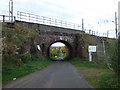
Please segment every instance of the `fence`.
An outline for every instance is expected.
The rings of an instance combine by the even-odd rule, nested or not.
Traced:
[[[36,15],[32,14],[19,11],[17,13],[17,19],[21,21],[24,21],[37,23],[49,25],[61,27],[68,28],[76,30],[81,30],[82,32],[82,28],[81,25],[69,22],[57,19],[55,19],[43,16]],[[86,34],[87,33],[93,35],[105,37],[107,36],[103,33],[99,33],[96,31],[97,32],[90,30],[85,30],[87,29],[84,30]]]
[[[43,24],[55,26],[67,28],[75,29],[80,30],[81,28],[82,27],[78,24],[73,23],[61,20],[57,19],[55,19],[43,16],[36,15],[28,13],[18,11],[17,14],[17,18],[21,21],[25,21],[38,23]]]
[[[0,22],[14,22],[16,20],[15,16],[11,17],[6,15],[0,15]],[[10,20],[12,17],[13,20],[12,21]]]
[[[10,17],[6,15],[0,15],[0,22],[11,22],[10,18],[14,19],[13,20],[13,22],[17,19],[17,20],[24,21],[28,22],[37,23],[48,25],[50,25],[54,26],[67,28],[77,30],[81,30],[82,31],[81,25],[69,22],[57,19],[55,19],[43,16],[36,15],[28,13],[18,11],[17,14],[17,18],[14,16],[15,17]],[[98,33],[96,30],[96,32],[92,30],[88,30],[84,29],[84,32],[88,34],[93,35],[104,37],[106,37],[108,36],[104,33]]]

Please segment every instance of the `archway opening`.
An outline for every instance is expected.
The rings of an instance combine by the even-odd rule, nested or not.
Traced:
[[[52,43],[51,44],[48,49],[48,55],[51,60],[59,60],[60,61],[65,60],[69,60],[72,55],[71,52],[72,54],[72,48],[70,44],[68,42],[64,41],[56,41]]]

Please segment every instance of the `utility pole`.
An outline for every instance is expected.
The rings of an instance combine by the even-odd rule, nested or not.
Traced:
[[[107,39],[109,36],[109,29],[107,32]]]
[[[115,11],[115,27],[116,37],[117,39],[117,13]]]
[[[120,0],[118,3],[118,31],[117,32],[119,33],[117,34],[119,39],[120,39]]]
[[[12,22],[13,22],[13,0],[10,0],[9,3],[9,21]]]
[[[89,34],[91,34],[91,30],[89,28]]]
[[[84,19],[82,19],[82,31],[84,31]]]

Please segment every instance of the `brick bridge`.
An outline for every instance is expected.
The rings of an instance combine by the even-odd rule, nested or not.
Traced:
[[[82,45],[83,47],[82,43],[80,43],[83,42],[81,36],[80,38],[79,34],[84,34],[85,32],[83,31],[71,29],[60,27],[53,26],[40,24],[33,23],[21,21],[16,20],[15,22],[25,27],[35,30],[37,30],[39,34],[39,38],[35,39],[34,44],[35,48],[38,44],[40,46],[41,50],[39,52],[44,56],[48,56],[49,58],[49,54],[50,46],[54,43],[59,42],[63,43],[68,47],[69,53],[68,58],[70,58],[80,55],[78,56],[82,57]],[[81,39],[81,42],[80,41]]]
[[[42,16],[35,15],[27,13],[22,12],[18,12],[17,17],[18,18],[17,20],[14,18],[15,19],[14,22],[23,26],[27,28],[35,30],[39,33],[39,37],[33,39],[32,42],[33,40],[32,46],[29,42],[27,47],[26,45],[24,48],[24,49],[26,53],[29,52],[30,52],[30,48],[32,48],[36,50],[40,55],[47,56],[49,57],[49,53],[50,47],[53,43],[58,42],[64,43],[68,48],[69,50],[69,54],[68,59],[78,56],[83,58],[88,59],[88,46],[91,45],[96,45],[97,47],[97,51],[96,53],[92,53],[95,58],[92,59],[97,60],[103,60],[104,56],[105,56],[105,52],[104,41],[101,37],[97,36],[95,36],[95,32],[93,30],[91,36],[91,30],[89,30],[89,34],[88,34],[84,31],[80,30],[80,25],[64,21],[50,18]],[[5,17],[7,17],[3,15],[3,20],[1,21],[5,22]],[[39,45],[41,49],[39,50],[38,51],[37,45]]]

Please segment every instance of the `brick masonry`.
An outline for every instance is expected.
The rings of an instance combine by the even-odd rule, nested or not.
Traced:
[[[88,60],[88,54],[87,47],[85,50],[85,45],[86,43],[88,47],[89,44],[92,44],[91,41],[87,42],[89,41],[84,41],[84,36],[85,32],[83,31],[71,29],[60,27],[46,25],[34,23],[27,22],[21,21],[15,21],[16,23],[28,28],[35,30],[39,33],[39,37],[35,38],[33,41],[33,43],[31,47],[36,47],[36,51],[40,53],[41,55],[45,56],[49,56],[49,48],[53,43],[57,42],[61,42],[63,43],[68,47],[69,51],[69,57],[67,58],[77,57],[75,56],[79,57],[82,57],[86,59],[84,60]],[[104,53],[102,40],[97,36],[92,36],[88,35],[92,39],[88,39],[94,41],[96,43],[97,47],[97,53],[95,55],[98,57],[96,58],[101,57],[103,57]],[[41,49],[42,50],[38,51],[37,46],[38,45],[39,45]],[[86,53],[83,53],[84,52]]]

